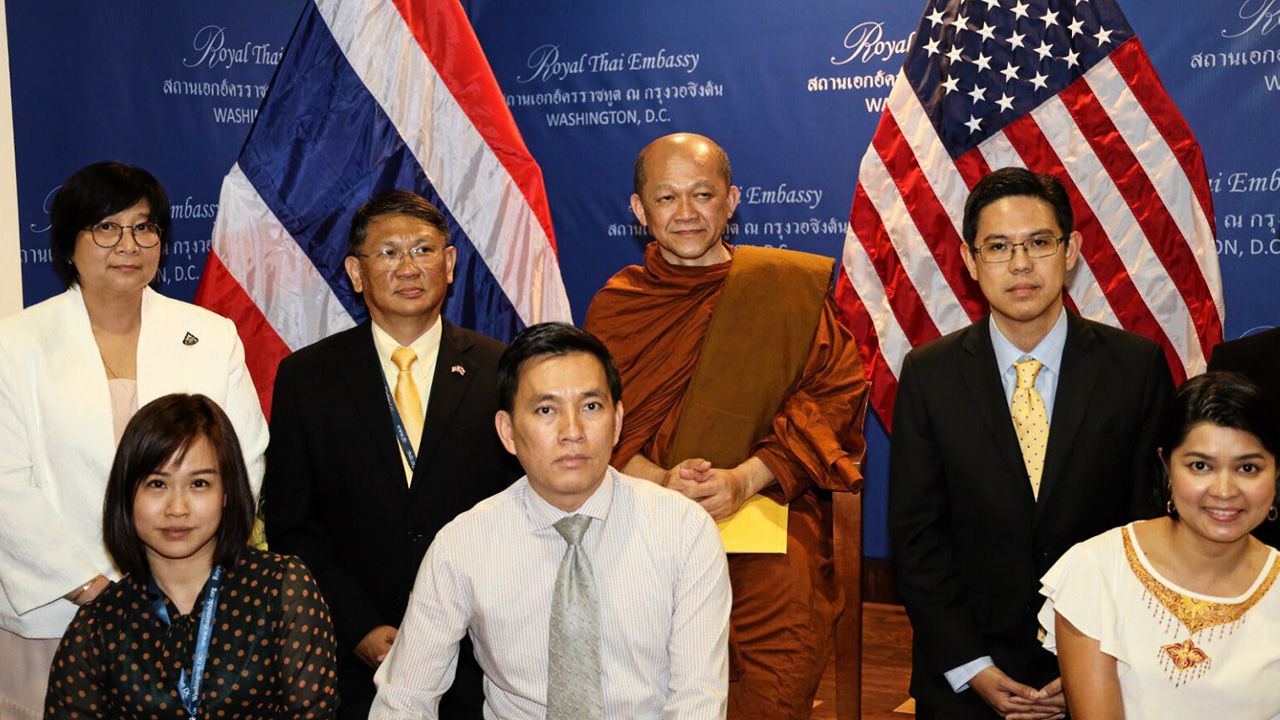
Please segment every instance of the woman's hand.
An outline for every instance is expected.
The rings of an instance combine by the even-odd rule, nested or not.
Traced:
[[[79,606],[84,606],[91,602],[104,590],[112,583],[104,576],[100,574],[94,577],[87,584],[80,586],[63,597]]]

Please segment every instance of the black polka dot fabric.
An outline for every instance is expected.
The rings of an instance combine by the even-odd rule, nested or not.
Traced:
[[[201,718],[332,718],[336,716],[335,641],[328,608],[307,568],[298,559],[248,548],[223,580],[202,687]],[[183,616],[167,597],[165,601],[173,624],[167,626],[152,610],[145,579],[125,577],[77,613],[61,641],[51,669],[44,718],[107,718],[170,719],[187,717],[177,689],[179,673],[191,668],[204,594],[198,597],[191,613]]]

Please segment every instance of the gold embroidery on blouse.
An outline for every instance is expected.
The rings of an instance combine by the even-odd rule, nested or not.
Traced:
[[[1180,643],[1173,643],[1162,646],[1161,650],[1166,654],[1177,670],[1184,671],[1210,659],[1204,651],[1198,647],[1189,638]]]
[[[1159,663],[1172,683],[1179,686],[1203,676],[1212,667],[1212,659],[1195,641],[1197,635],[1202,633],[1201,642],[1211,641],[1232,634],[1247,612],[1265,596],[1280,574],[1280,561],[1274,562],[1264,579],[1249,597],[1238,603],[1224,603],[1185,596],[1157,580],[1142,564],[1130,534],[1132,530],[1131,525],[1122,532],[1124,552],[1131,570],[1144,589],[1147,596],[1148,609],[1160,624],[1162,630],[1169,632],[1175,642],[1161,646],[1158,652]],[[1188,636],[1181,641],[1177,641],[1183,627]]]

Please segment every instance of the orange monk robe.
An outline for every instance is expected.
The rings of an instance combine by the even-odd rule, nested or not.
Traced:
[[[860,462],[864,451],[859,411],[866,388],[856,345],[837,319],[830,297],[823,308],[805,367],[773,419],[770,433],[756,442],[751,453],[764,462],[778,480],[764,493],[790,504],[787,555],[731,555],[729,561],[733,593],[730,704],[729,718],[809,718],[812,700],[831,654],[834,625],[844,603],[834,576],[829,490],[858,490],[862,481]],[[646,250],[644,265],[627,267],[612,278],[593,300],[584,326],[609,346],[623,381],[624,426],[613,460],[620,468],[638,452],[656,463],[668,453],[707,328],[732,261],[709,267],[686,268],[667,263],[653,242]],[[669,458],[671,466],[686,458]]]

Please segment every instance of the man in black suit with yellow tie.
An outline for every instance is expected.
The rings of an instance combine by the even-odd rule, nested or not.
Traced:
[[[372,320],[308,346],[280,362],[274,391],[264,494],[267,535],[271,549],[299,556],[313,572],[330,606],[338,641],[339,718],[365,718],[375,692],[371,676],[394,642],[421,559],[439,529],[479,501],[502,490],[521,474],[497,439],[493,419],[498,407],[496,370],[503,344],[446,322],[440,314],[457,255],[443,214],[423,198],[401,190],[376,195],[354,215],[345,267],[355,291],[362,294]],[[456,683],[440,704],[445,717],[482,718],[482,674],[467,645],[460,654]]]
[[[893,419],[890,472],[889,525],[898,582],[914,632],[912,690],[919,718],[1060,718],[1066,707],[1055,658],[1038,643],[1039,577],[1072,545],[1147,512],[1159,469],[1152,438],[1162,410],[1173,389],[1164,355],[1156,344],[1135,335],[1084,319],[1063,307],[1064,280],[1079,260],[1080,242],[1065,189],[1056,179],[1016,167],[993,172],[975,186],[965,206],[960,254],[989,303],[989,317],[910,352],[902,368]]]

